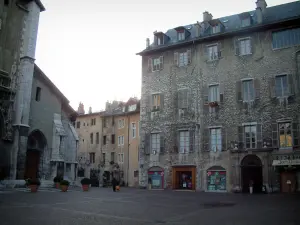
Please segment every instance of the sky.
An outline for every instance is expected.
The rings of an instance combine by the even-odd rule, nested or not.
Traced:
[[[153,40],[153,31],[166,31],[177,26],[190,24],[202,20],[204,11],[210,12],[216,18],[252,10],[256,8],[255,0],[233,0],[229,1],[219,0],[202,1],[190,0],[147,0],[84,0],[41,0],[47,10],[41,13],[39,27],[36,55],[36,63],[69,100],[72,107],[77,110],[79,102],[83,102],[86,113],[91,106],[93,112],[105,109],[106,101],[120,100],[125,101],[132,97],[141,97],[141,56],[135,55],[146,47],[146,38]],[[295,1],[293,0],[267,0],[268,7]]]

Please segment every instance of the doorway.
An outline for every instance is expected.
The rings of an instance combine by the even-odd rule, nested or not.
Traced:
[[[249,187],[252,182],[253,184],[253,193],[261,193],[262,191],[263,182],[262,167],[262,163],[259,157],[255,155],[248,155],[243,158],[243,159],[241,163],[241,167],[242,185],[242,191],[245,193],[249,193]]]
[[[196,186],[196,167],[194,166],[174,166],[172,169],[172,188],[182,190],[182,189],[191,190],[195,190]]]
[[[288,172],[283,172],[279,175],[281,175],[281,192],[286,193],[292,193],[296,191],[296,172],[294,171],[286,171]]]
[[[38,178],[39,167],[40,161],[40,152],[38,151],[32,150],[28,150],[26,156],[26,169],[24,178],[26,179],[29,178],[33,179]]]

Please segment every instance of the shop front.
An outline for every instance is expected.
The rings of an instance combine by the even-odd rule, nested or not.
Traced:
[[[148,185],[149,189],[163,189],[164,187],[164,173],[162,168],[160,167],[151,167],[148,171]]]
[[[272,166],[274,166],[274,169],[280,178],[280,184],[279,182],[280,187],[280,191],[284,193],[290,193],[300,191],[300,154],[282,154],[280,155],[273,155],[273,159]]]
[[[172,169],[172,187],[173,189],[186,190],[195,190],[196,186],[195,184],[196,178],[196,167],[194,166],[174,166]]]
[[[226,192],[226,171],[223,167],[219,166],[213,166],[207,170],[207,191],[210,192]]]

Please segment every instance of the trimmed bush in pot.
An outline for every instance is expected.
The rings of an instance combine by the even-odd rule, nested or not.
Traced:
[[[25,180],[26,182],[26,186],[30,188],[31,192],[33,192],[33,193],[37,192],[38,189],[41,183],[40,183],[39,179],[29,179],[31,178]]]
[[[70,184],[70,182],[66,180],[61,180],[60,183],[60,187],[63,192],[66,192],[67,191]]]
[[[54,177],[53,182],[54,180],[55,186],[58,190],[60,187],[60,183],[63,179],[59,176],[55,176],[57,177]]]
[[[89,185],[91,184],[91,180],[88,178],[83,178],[81,181],[83,191],[88,191],[89,189]]]

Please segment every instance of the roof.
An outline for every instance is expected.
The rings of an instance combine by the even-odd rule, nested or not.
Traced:
[[[139,113],[140,111],[140,100],[138,100],[134,98],[130,98],[122,107],[122,108],[118,108],[116,109],[111,112],[105,111],[100,115],[104,117],[115,116],[123,116],[133,114]],[[135,104],[137,105],[136,109],[132,111],[128,111],[128,107]],[[123,111],[123,108],[125,105],[125,111]]]
[[[41,11],[41,12],[46,10],[44,6],[41,1],[42,0],[35,0],[36,4],[40,7]]]
[[[76,116],[82,118],[83,117],[96,116],[100,116],[105,112],[103,111],[99,111],[101,112],[97,112],[82,114],[78,114],[78,116]]]
[[[183,41],[177,41],[177,32],[174,28],[169,30],[165,33],[169,38],[168,42],[163,45],[156,46],[152,43],[149,47],[136,54],[139,55],[144,55],[160,50],[164,50],[168,48],[171,48],[196,41],[206,40],[213,36],[214,37],[222,36],[227,33],[234,33],[239,31],[248,29],[252,28],[264,27],[267,25],[280,23],[286,21],[298,19],[300,18],[300,1],[293,2],[271,7],[267,7],[264,13],[263,21],[260,25],[257,21],[257,16],[255,10],[246,12],[239,13],[234,15],[217,18],[224,26],[223,31],[217,34],[212,34],[209,32],[201,32],[200,36],[196,36],[197,32],[198,23],[182,26],[186,29],[191,33],[187,39]],[[247,27],[241,27],[240,16],[245,13],[250,13],[252,20],[252,24]]]

